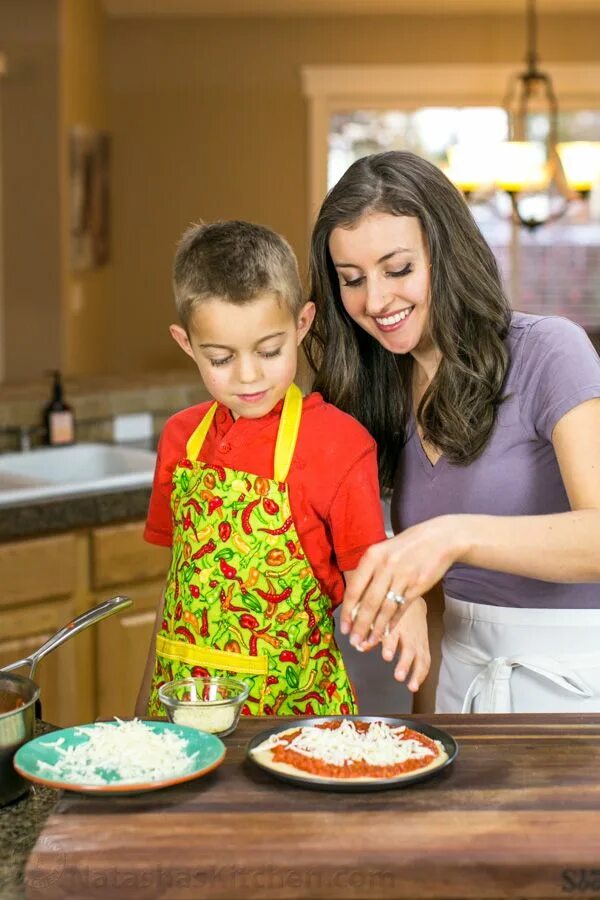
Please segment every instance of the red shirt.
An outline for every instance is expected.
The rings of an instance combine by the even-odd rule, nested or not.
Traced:
[[[385,534],[377,474],[376,444],[364,427],[351,417],[324,401],[320,394],[314,393],[304,398],[302,417],[294,456],[287,479],[293,518],[302,547],[325,594],[337,605],[341,602],[344,586],[341,572],[354,569],[365,551],[371,544],[384,540]],[[234,418],[227,407],[219,405],[199,456],[199,460],[273,479],[274,452],[282,405],[282,400],[270,413],[258,419]],[[159,442],[154,482],[144,536],[149,543],[171,546],[173,526],[170,502],[172,473],[177,463],[185,457],[187,441],[211,406],[212,400],[176,413],[166,422]]]

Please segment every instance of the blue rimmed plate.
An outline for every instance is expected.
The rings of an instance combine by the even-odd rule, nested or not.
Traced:
[[[118,722],[88,724],[63,729],[39,736],[20,747],[14,758],[14,767],[25,779],[51,787],[84,793],[105,794],[136,793],[154,790],[192,780],[207,774],[219,766],[224,759],[226,750],[222,741],[214,735],[200,731],[194,728],[161,721],[143,721],[156,734],[174,734],[186,741],[186,752],[188,761],[177,774],[157,780],[136,782],[124,781],[114,769],[101,770],[100,774],[105,778],[105,784],[91,784],[66,776],[52,776],[40,762],[55,765],[62,756],[62,751],[79,745],[89,740],[90,736],[81,729],[89,732],[101,726],[105,728],[107,724],[118,728]]]

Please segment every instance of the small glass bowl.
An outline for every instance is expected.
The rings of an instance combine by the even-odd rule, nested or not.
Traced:
[[[159,688],[159,698],[166,710],[169,720],[177,724],[190,726],[223,737],[234,731],[237,726],[242,706],[249,693],[249,688],[244,682],[228,677],[192,677],[167,683]]]

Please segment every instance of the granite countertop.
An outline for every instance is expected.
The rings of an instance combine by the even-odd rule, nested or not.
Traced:
[[[12,506],[4,508],[7,515],[0,516],[0,541],[14,540],[81,528],[146,517],[151,490],[150,486],[124,490],[78,495]]]
[[[0,809],[0,899],[5,900],[22,900],[25,896],[23,880],[26,862],[47,818],[52,810],[60,795],[60,791],[33,784],[25,795]],[[57,727],[38,720],[36,724],[35,736],[55,731]]]

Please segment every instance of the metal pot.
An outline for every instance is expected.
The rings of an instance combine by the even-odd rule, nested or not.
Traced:
[[[35,704],[39,696],[39,688],[31,679],[18,675],[4,674],[0,672],[0,692],[11,692],[24,701],[24,705],[0,715],[0,806],[20,796],[26,790],[27,784],[13,768],[13,756],[18,748],[33,737],[35,724]]]
[[[36,705],[41,691],[32,678],[8,673],[15,669],[25,666],[30,666],[30,676],[33,676],[38,663],[42,658],[79,632],[103,619],[132,605],[131,599],[124,596],[117,596],[101,603],[77,617],[54,634],[33,654],[7,666],[0,670],[0,692],[7,692],[24,700],[23,704],[15,709],[0,714],[0,806],[14,800],[26,791],[28,784],[13,768],[13,759],[15,751],[34,736],[36,712]]]

